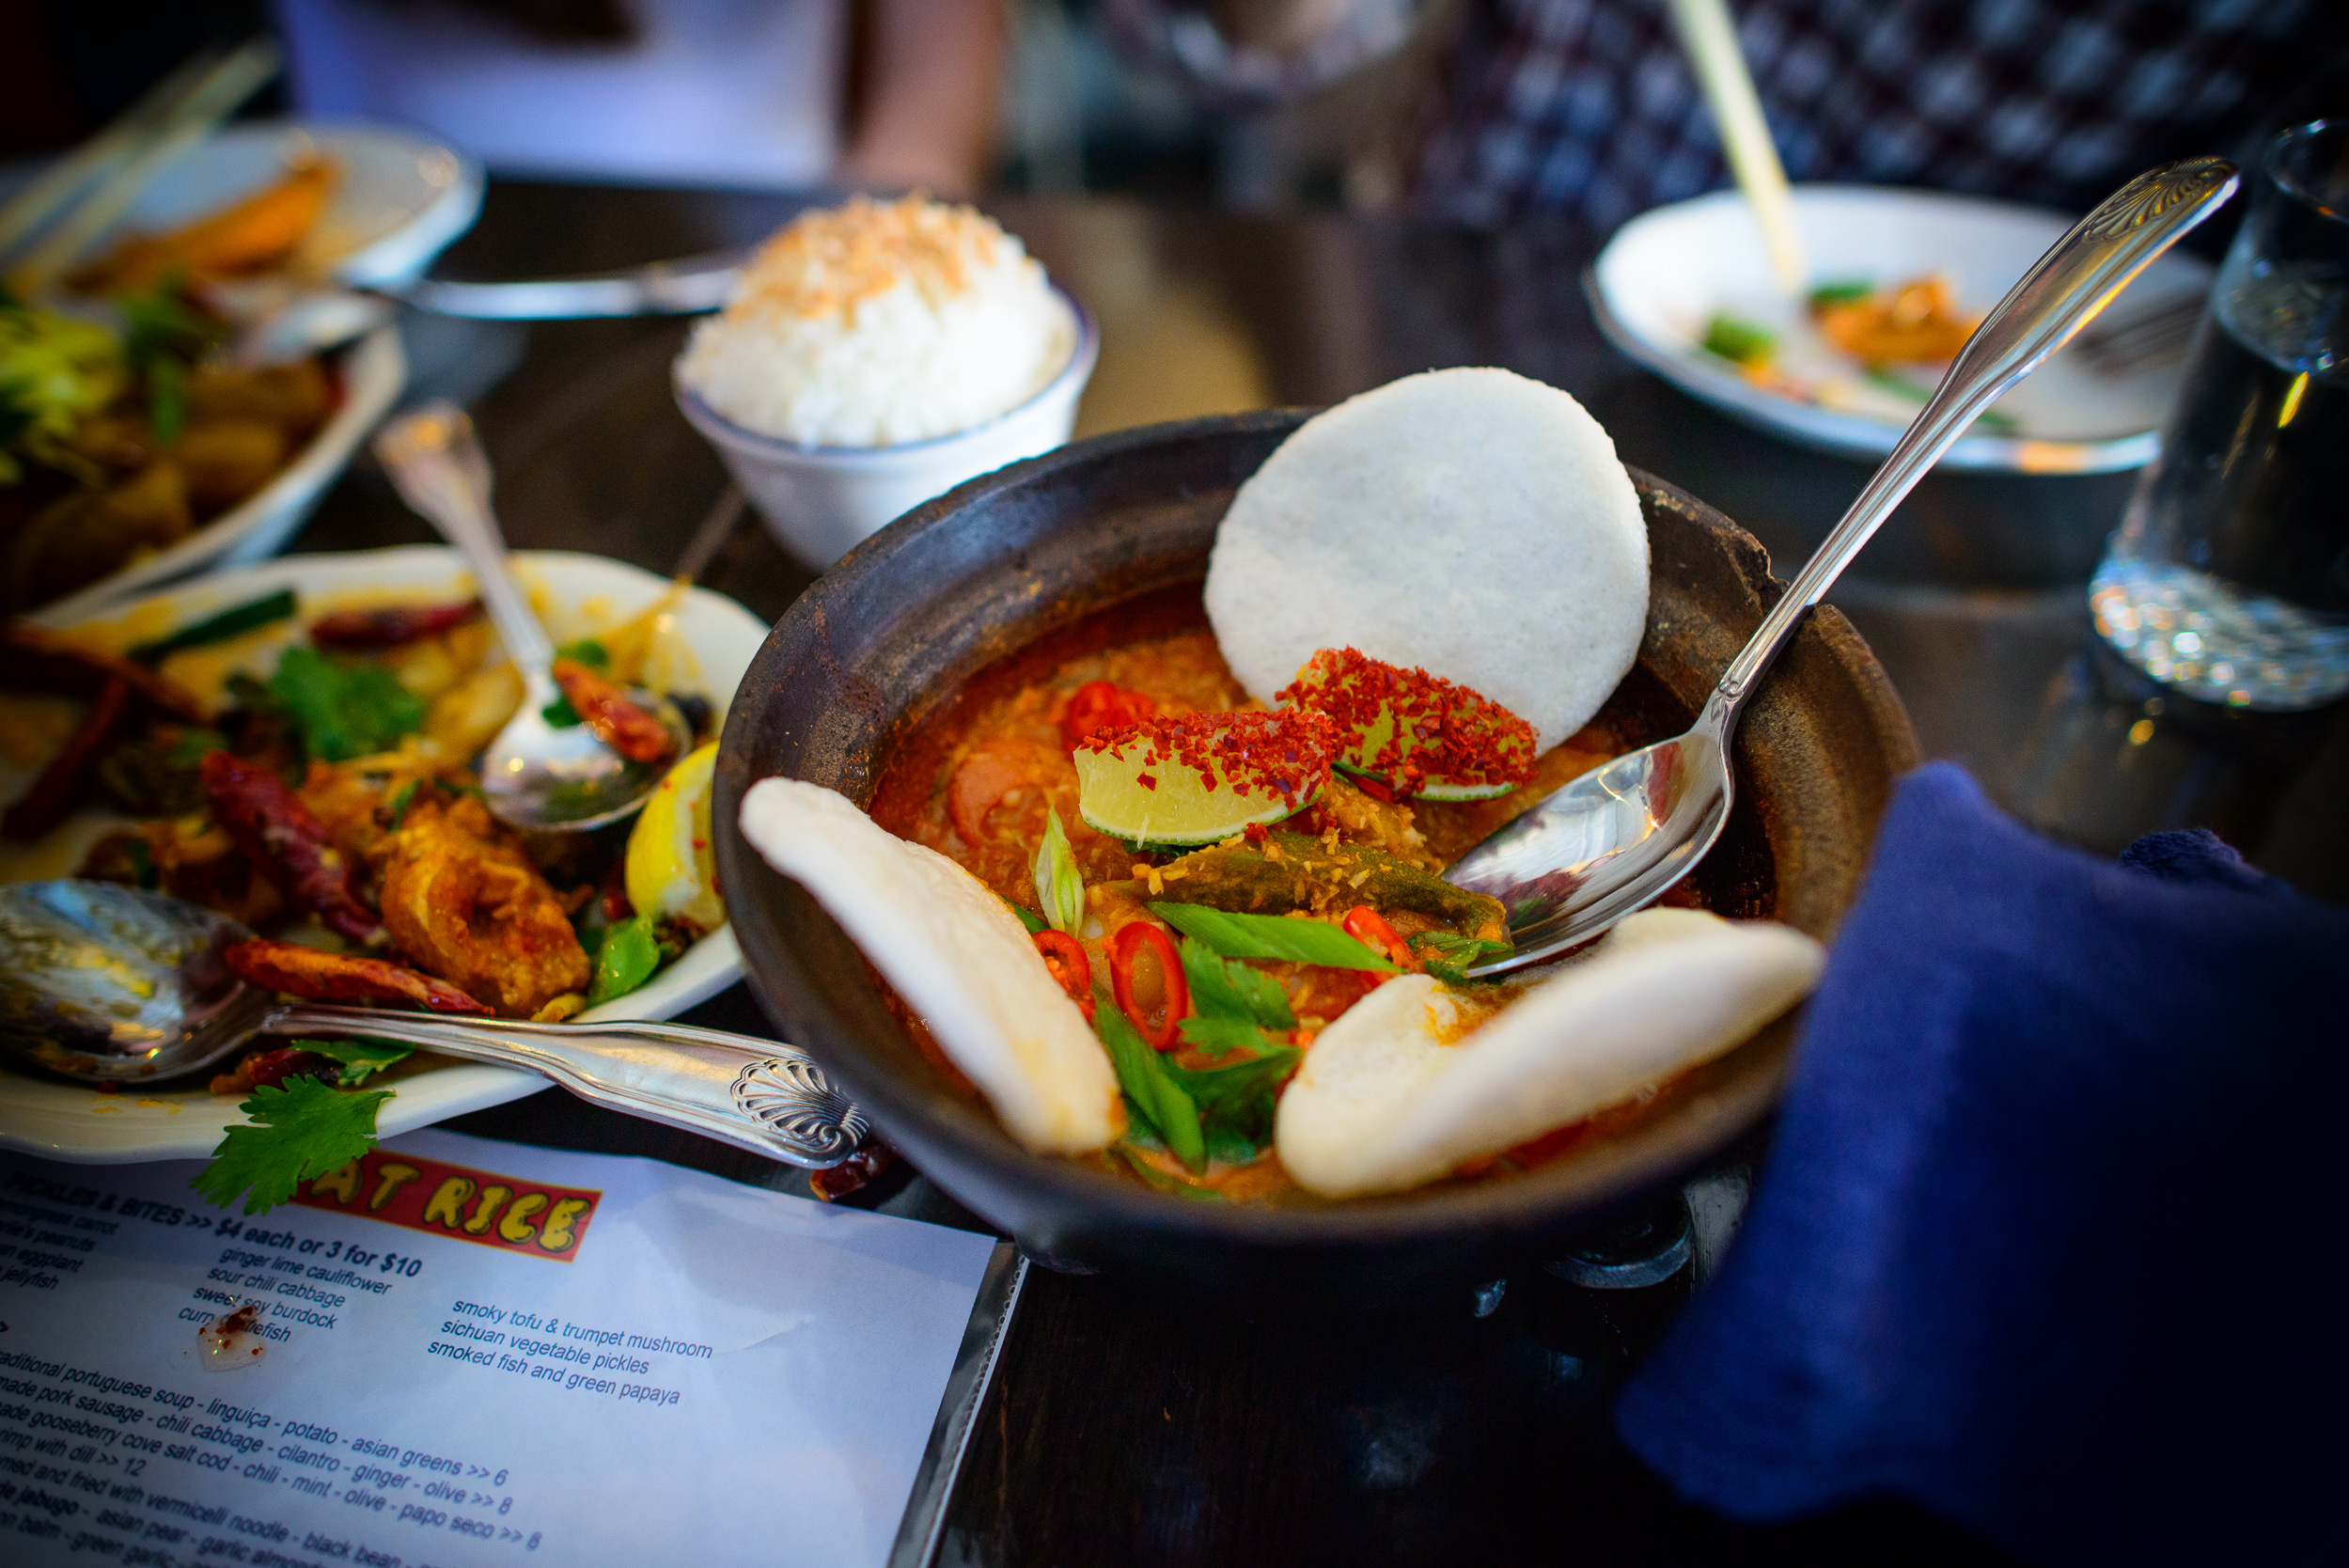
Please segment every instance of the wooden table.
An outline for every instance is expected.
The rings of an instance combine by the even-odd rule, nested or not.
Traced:
[[[1612,1391],[1687,1296],[1689,1275],[1637,1292],[1581,1292],[1536,1268],[1440,1310],[1379,1315],[1169,1307],[1100,1280],[1033,1272],[948,1516],[942,1562],[1152,1565],[1266,1561],[1981,1562],[2000,1560],[1984,1544],[1896,1503],[1864,1505],[1789,1529],[1741,1528],[1677,1502],[1620,1447],[1605,1413]],[[1112,203],[1004,203],[998,214],[1102,320],[1104,353],[1080,415],[1080,434],[1195,415],[1331,401],[1412,370],[1453,364],[1501,364],[1573,390],[1611,431],[1624,458],[1712,500],[1792,564],[1826,530],[1867,476],[1859,464],[1798,450],[1721,418],[1630,367],[1598,338],[1579,288],[1593,237],[1562,228],[1480,234],[1325,217],[1247,218]],[[2349,706],[2291,721],[2211,712],[2164,696],[2105,655],[2088,629],[2082,588],[2132,479],[1934,475],[1922,483],[1834,596],[1873,644],[1907,701],[1928,754],[1964,760],[2009,809],[2105,854],[2154,828],[2206,824],[2312,893],[2349,900],[2349,835],[2334,808],[2349,792]],[[514,545],[594,551],[665,572],[725,480],[715,459],[672,406],[666,369],[687,328],[674,321],[498,325],[410,319],[415,395],[451,395],[474,407],[498,475],[497,506]],[[443,276],[517,277],[586,271],[755,240],[792,210],[779,197],[497,183],[479,227],[441,265]],[[454,1123],[481,1135],[666,1158],[754,1184],[806,1192],[796,1172],[548,1092]],[[431,536],[364,463],[334,493],[297,547],[323,551],[419,541]],[[703,580],[772,619],[809,580],[761,532],[745,526]],[[979,1226],[924,1180],[881,1188],[885,1211]],[[770,1032],[739,985],[687,1017],[717,1027]],[[1716,1220],[1734,1216],[1734,1163],[1707,1188]]]

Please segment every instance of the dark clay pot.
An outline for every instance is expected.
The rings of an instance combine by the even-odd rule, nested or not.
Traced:
[[[1307,1209],[1262,1209],[1189,1201],[1018,1148],[983,1105],[951,1090],[890,1018],[854,947],[808,894],[762,862],[736,826],[742,796],[755,780],[778,774],[828,785],[867,805],[896,742],[977,672],[1044,634],[1142,593],[1202,578],[1214,533],[1236,488],[1308,415],[1278,411],[1138,429],[1087,441],[970,482],[908,514],[852,552],[785,614],[743,681],[724,731],[715,798],[718,869],[753,989],[786,1038],[810,1051],[917,1168],[1050,1266],[1175,1281],[1204,1291],[1265,1290],[1361,1305],[1419,1296],[1543,1257],[1715,1154],[1765,1118],[1783,1082],[1794,1021],[1784,1020],[1697,1074],[1637,1127],[1525,1177]],[[1810,618],[1752,703],[1736,744],[1740,798],[1724,840],[1692,879],[1708,905],[1728,914],[1771,917],[1825,939],[1854,896],[1894,779],[1918,760],[1909,720],[1879,665],[1840,612],[1824,607]],[[1651,536],[1653,587],[1640,664],[1611,708],[1647,740],[1682,728],[1780,588],[1758,542],[1705,504],[1634,470]]]

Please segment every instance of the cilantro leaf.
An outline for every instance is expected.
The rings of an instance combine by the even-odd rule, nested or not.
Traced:
[[[330,1058],[341,1064],[340,1083],[346,1088],[357,1085],[375,1073],[394,1065],[413,1054],[412,1048],[390,1042],[363,1037],[339,1040],[305,1040],[294,1043],[303,1050]]]
[[[1005,899],[1006,903],[1030,934],[1037,934],[1052,928],[1041,915]]]
[[[1396,966],[1336,926],[1312,919],[1229,913],[1202,905],[1153,902],[1148,906],[1154,916],[1224,957],[1276,959],[1323,966],[1392,972]]]
[[[401,736],[421,729],[428,711],[424,699],[408,691],[388,670],[368,665],[344,666],[307,647],[298,646],[286,650],[268,684],[268,691],[291,712],[304,735],[310,757],[329,761],[342,761],[385,750]]]
[[[208,1165],[190,1184],[224,1209],[250,1190],[243,1213],[255,1215],[289,1200],[302,1182],[337,1169],[373,1148],[378,1109],[391,1091],[344,1091],[311,1077],[299,1077],[279,1088],[258,1087],[240,1107],[253,1122],[228,1128]]]

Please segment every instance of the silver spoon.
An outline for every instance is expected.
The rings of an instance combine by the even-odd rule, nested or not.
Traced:
[[[479,783],[491,812],[521,829],[583,831],[619,820],[639,808],[678,756],[690,747],[691,734],[673,704],[638,687],[627,690],[632,700],[658,716],[670,732],[672,747],[667,757],[653,762],[636,762],[610,748],[585,723],[556,727],[544,713],[561,697],[549,670],[556,651],[510,570],[501,533],[490,509],[490,470],[468,416],[450,402],[435,401],[391,422],[376,436],[375,451],[407,503],[431,522],[464,557],[508,655],[526,684],[523,707],[493,741],[482,760]]]
[[[1729,748],[1745,702],[1800,623],[1910,489],[1985,407],[2037,368],[2169,247],[2227,200],[2238,184],[2233,164],[2201,157],[2147,172],[2108,198],[2060,239],[1985,318],[1886,462],[1733,658],[1688,733],[1621,757],[1572,781],[1461,857],[1442,874],[1455,886],[1495,896],[1507,911],[1515,950],[1508,957],[1470,968],[1471,975],[1496,975],[1541,962],[1589,939],[1659,898],[1708,852],[1722,831],[1735,793]]]
[[[645,1022],[546,1025],[321,1004],[285,1005],[243,984],[221,958],[224,949],[252,934],[236,921],[181,900],[108,883],[62,880],[0,886],[0,1047],[50,1072],[88,1082],[147,1083],[199,1071],[232,1054],[258,1034],[376,1038],[540,1074],[591,1102],[811,1169],[838,1165],[854,1151],[868,1131],[864,1117],[805,1054],[787,1044],[676,1024]]]

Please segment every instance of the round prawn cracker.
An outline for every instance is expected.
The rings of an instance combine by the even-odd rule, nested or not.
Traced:
[[[1351,399],[1306,422],[1242,486],[1216,533],[1204,600],[1224,657],[1251,696],[1269,704],[1317,650],[1345,648],[1464,684],[1527,720],[1547,750],[1588,723],[1633,664],[1644,627],[1648,600],[1649,542],[1636,491],[1604,428],[1568,393],[1500,368],[1454,368],[1412,375]]]

